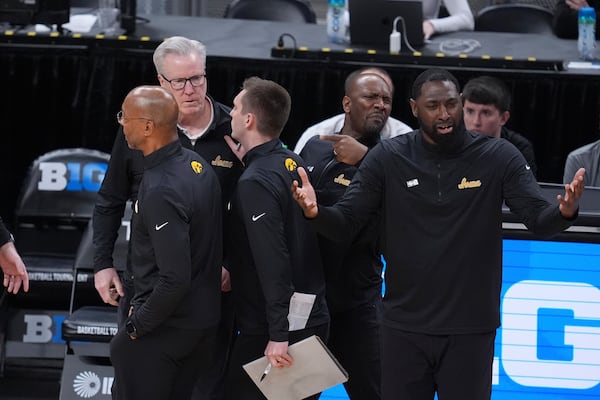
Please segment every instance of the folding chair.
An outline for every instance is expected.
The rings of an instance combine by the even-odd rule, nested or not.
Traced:
[[[549,9],[533,4],[508,3],[506,4],[497,4],[488,6],[481,9],[475,17],[475,31],[482,31],[505,32],[526,33],[543,33],[552,34],[552,25],[553,13]]]

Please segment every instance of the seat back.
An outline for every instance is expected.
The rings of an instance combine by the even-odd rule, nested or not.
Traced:
[[[74,257],[82,235],[92,215],[97,193],[107,168],[110,155],[99,151],[81,148],[55,150],[45,154],[34,160],[22,187],[16,210],[15,238],[21,255],[44,256],[48,255]]]
[[[18,250],[28,269],[32,289],[27,293],[20,293],[11,300],[11,304],[23,308],[66,310],[69,304],[69,295],[73,274],[73,264],[82,237],[91,218],[98,191],[107,168],[110,155],[99,151],[82,148],[53,150],[34,160],[24,181],[15,212],[15,220],[14,233]]]
[[[511,3],[491,5],[483,8],[477,13],[475,19],[475,31],[481,31],[527,33],[552,33],[552,25],[553,13],[548,9],[537,5],[529,4],[524,4]]]
[[[24,181],[15,212],[15,223],[14,227],[15,243],[28,270],[31,291],[8,297],[5,305],[9,316],[3,332],[0,327],[0,336],[5,336],[0,346],[0,370],[5,358],[30,358],[59,359],[64,357],[64,344],[60,336],[61,323],[68,313],[74,276],[74,265],[80,242],[91,218],[98,191],[108,165],[110,154],[83,148],[53,150],[34,160]]]
[[[305,0],[232,0],[227,6],[223,17],[228,18],[247,19],[276,21],[293,22],[316,23],[316,15],[310,3]]]

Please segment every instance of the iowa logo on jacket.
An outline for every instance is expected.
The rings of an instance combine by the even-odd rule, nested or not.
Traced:
[[[192,161],[191,163],[191,167],[193,171],[197,174],[199,174],[203,171],[203,167],[201,163],[197,161]]]
[[[291,172],[296,170],[297,169],[297,165],[296,161],[291,158],[287,158],[285,161],[285,166],[287,170]]]
[[[482,184],[480,180],[468,181],[464,176],[461,181],[458,185],[458,189],[463,190],[461,189],[465,189],[481,187]]]

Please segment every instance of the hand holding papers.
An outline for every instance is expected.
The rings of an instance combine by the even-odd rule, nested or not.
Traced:
[[[348,380],[348,374],[317,336],[312,336],[288,346],[288,353],[294,358],[294,363],[290,367],[269,369],[266,373],[265,366],[270,364],[268,358],[264,356],[243,366],[246,372],[268,400],[300,400]]]

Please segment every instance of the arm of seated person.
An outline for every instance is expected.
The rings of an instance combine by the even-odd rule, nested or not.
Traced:
[[[368,151],[368,147],[362,144],[352,137],[347,135],[340,135],[336,134],[334,135],[320,135],[320,139],[333,142],[333,150],[337,161],[350,165],[357,165],[364,157]]]

